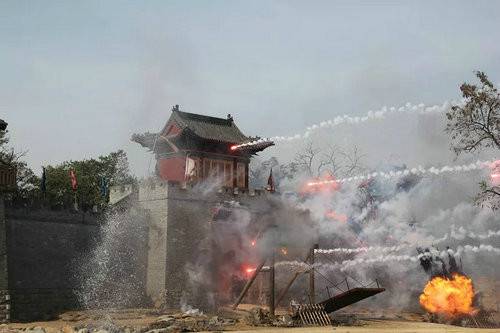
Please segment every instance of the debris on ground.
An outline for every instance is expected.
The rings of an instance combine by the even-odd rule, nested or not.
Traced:
[[[283,315],[277,315],[273,316],[269,311],[260,307],[253,307],[248,313],[246,317],[246,323],[252,326],[265,326],[288,327],[292,327],[297,326],[297,322],[295,322],[291,316],[287,314]]]

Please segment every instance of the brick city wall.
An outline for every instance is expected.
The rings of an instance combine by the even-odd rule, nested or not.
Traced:
[[[144,212],[131,206],[118,208],[106,215],[80,212],[16,209],[5,209],[0,225],[0,307],[0,321],[27,321],[53,318],[64,310],[80,308],[84,306],[95,307],[134,307],[148,305],[145,293],[148,229]],[[99,260],[109,260],[109,265],[105,265],[108,270],[100,271]],[[77,296],[83,294],[90,296],[83,299]]]
[[[11,311],[10,310],[10,295],[8,290],[0,290],[0,323],[5,323],[10,321],[10,315]]]
[[[8,275],[7,252],[6,234],[5,215],[5,208],[2,193],[0,193],[0,322],[6,322],[10,320],[10,298],[8,290]]]
[[[21,289],[11,289],[8,291],[10,300],[9,299],[11,320],[18,321],[48,320],[53,318],[58,314],[66,310],[78,308],[79,304],[75,293],[75,289],[51,288],[41,289],[27,288]]]
[[[97,218],[93,214],[45,211],[12,210],[6,209],[3,225],[5,229],[6,244],[7,269],[1,276],[7,280],[7,284],[2,287],[6,297],[5,304],[0,309],[9,309],[8,317],[3,320],[23,321],[41,319],[49,319],[62,310],[76,308],[78,304],[76,293],[79,283],[75,268],[78,263],[78,259],[87,251],[98,236]]]

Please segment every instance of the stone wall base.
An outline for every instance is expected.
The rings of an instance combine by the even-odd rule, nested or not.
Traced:
[[[8,290],[0,290],[0,323],[6,323],[10,321],[10,295]]]
[[[76,309],[78,305],[77,298],[75,291],[71,289],[17,289],[8,291],[8,307],[10,311],[8,321],[24,321],[47,320],[55,318],[61,313],[67,310]],[[0,310],[0,317],[2,313]]]

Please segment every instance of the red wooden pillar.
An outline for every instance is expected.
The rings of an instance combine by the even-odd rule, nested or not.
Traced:
[[[237,160],[235,157],[233,160],[233,188],[236,188],[237,186]]]
[[[249,188],[249,163],[245,163],[245,186],[248,190]]]

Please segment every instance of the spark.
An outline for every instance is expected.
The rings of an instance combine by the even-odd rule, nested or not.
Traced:
[[[242,148],[256,146],[260,146],[264,145],[265,147],[274,145],[274,141],[268,138],[263,138],[261,139],[255,140],[253,141],[240,144],[231,146],[230,149],[234,151],[235,150]]]

